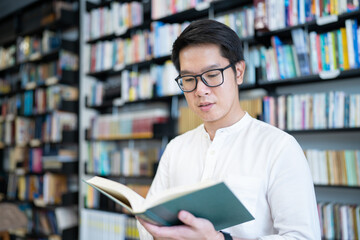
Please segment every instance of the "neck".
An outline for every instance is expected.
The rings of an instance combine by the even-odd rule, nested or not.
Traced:
[[[211,140],[213,140],[215,136],[217,130],[223,128],[228,127],[234,124],[240,120],[245,115],[245,111],[243,111],[240,107],[239,111],[237,111],[236,115],[231,118],[232,119],[223,119],[220,121],[209,122],[205,122],[204,125],[206,131],[209,135]]]

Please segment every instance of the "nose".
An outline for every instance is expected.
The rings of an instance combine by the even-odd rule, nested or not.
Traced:
[[[200,77],[198,77],[197,80],[198,80],[197,82],[197,86],[195,90],[195,94],[199,96],[209,95],[207,94],[209,94],[211,90],[210,91],[210,87],[209,87],[204,83]]]

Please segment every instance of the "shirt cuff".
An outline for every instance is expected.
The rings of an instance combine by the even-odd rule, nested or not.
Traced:
[[[137,226],[140,238],[140,240],[153,240],[153,238],[151,234],[143,227],[139,221],[137,221]]]

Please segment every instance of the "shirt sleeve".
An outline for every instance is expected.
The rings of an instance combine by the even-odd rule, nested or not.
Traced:
[[[171,144],[168,144],[160,160],[158,168],[155,176],[148,193],[145,201],[149,201],[149,199],[152,199],[158,193],[162,192],[167,189],[168,189],[169,185],[168,174],[168,166],[167,162],[169,161],[169,151],[170,153],[169,146]],[[137,221],[137,225],[140,237],[141,240],[152,240],[153,238],[149,232]]]
[[[313,182],[307,161],[301,148],[297,142],[293,137],[289,136],[283,149],[279,152],[279,156],[275,156],[274,160],[270,168],[270,172],[268,186],[268,202],[270,206],[274,227],[279,234],[260,237],[261,240],[288,240],[293,239],[301,240],[315,239],[313,240],[321,239],[319,219],[317,208]]]

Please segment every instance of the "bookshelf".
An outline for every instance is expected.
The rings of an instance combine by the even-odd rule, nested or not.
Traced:
[[[86,176],[96,174],[87,170],[89,158],[88,153],[89,144],[117,144],[116,148],[139,148],[145,141],[148,145],[154,140],[162,149],[171,138],[186,130],[178,123],[190,121],[191,116],[181,120],[180,108],[186,106],[184,96],[178,91],[177,86],[163,86],[164,82],[171,84],[178,73],[164,66],[170,61],[170,48],[174,35],[166,31],[166,27],[177,32],[193,20],[204,18],[214,18],[227,24],[237,31],[244,44],[245,57],[247,61],[247,74],[244,84],[240,86],[240,100],[257,99],[253,109],[244,109],[250,112],[255,112],[253,116],[270,123],[270,113],[275,116],[273,124],[278,127],[277,102],[270,110],[265,107],[266,97],[280,98],[282,96],[298,96],[309,93],[315,95],[320,93],[343,92],[358,98],[360,87],[358,79],[360,75],[360,66],[346,67],[340,64],[338,48],[333,53],[336,64],[313,69],[314,61],[311,50],[309,33],[313,32],[320,36],[345,28],[349,20],[359,20],[360,12],[358,8],[346,9],[343,4],[338,12],[333,9],[319,9],[318,17],[315,17],[316,13],[305,7],[302,13],[309,14],[308,18],[286,19],[281,13],[283,9],[279,4],[272,1],[274,13],[268,12],[278,19],[269,23],[267,31],[243,22],[240,28],[239,23],[247,17],[251,19],[255,17],[252,7],[256,1],[201,1],[195,6],[184,6],[178,1],[153,0],[143,1],[142,22],[135,26],[130,26],[91,37],[97,30],[92,29],[91,16],[94,10],[113,9],[113,1],[86,1],[83,5],[83,29],[85,33],[82,39],[83,47],[81,59],[84,67],[81,80],[87,90],[81,92],[81,114],[86,120],[106,115],[119,115],[128,112],[140,110],[144,111],[153,104],[164,103],[168,112],[168,122],[154,125],[152,133],[146,139],[126,136],[104,137],[89,137],[92,120],[82,122],[81,139],[85,140],[82,145],[81,160],[87,164],[81,164],[80,172]],[[296,138],[304,149],[335,150],[359,150],[359,122],[352,125],[335,126],[329,125],[330,119],[325,119],[326,124],[321,127],[311,125],[300,128],[285,125],[280,127]],[[281,42],[280,47],[292,51],[290,60],[283,56],[282,64],[294,61],[302,52],[297,50],[296,38],[291,35],[298,30],[302,32],[306,41],[307,73],[302,72],[303,63],[296,63],[292,73],[270,75],[270,70],[266,68],[267,64],[272,63],[271,69],[280,69],[277,59],[267,58],[267,54],[272,54],[278,58],[276,50],[279,46],[273,44],[273,38],[278,37]],[[320,204],[327,202],[359,206],[360,192],[359,187],[346,184],[315,184],[315,191]],[[154,44],[147,48],[141,49],[147,42],[140,44],[142,58],[126,60],[124,54],[134,54],[134,49],[116,41],[121,39],[135,44],[138,40],[133,36],[145,32],[141,37],[146,38],[148,34],[153,34]],[[105,67],[91,68],[93,59],[106,58],[97,48],[104,48],[111,42],[117,47],[115,51],[123,52],[109,57],[117,59]],[[146,95],[141,95],[140,76],[151,78],[153,85],[142,84],[151,91]],[[126,179],[131,179],[135,176],[107,174],[101,174],[110,178],[120,177],[126,184]],[[87,189],[82,185],[82,196],[87,196]],[[116,94],[107,94],[108,89],[119,92]],[[349,111],[350,105],[345,105],[344,112]],[[107,210],[104,206],[97,209]],[[344,114],[340,118],[349,118]],[[323,232],[323,237],[330,236]],[[317,117],[311,121],[318,121]],[[161,31],[163,35],[157,35]],[[321,109],[327,109],[327,105]],[[352,7],[350,2],[348,8]],[[161,8],[167,6],[166,10]]]
[[[79,194],[78,181],[79,162],[78,153],[78,124],[79,66],[78,62],[79,46],[79,10],[78,1],[33,1],[15,2],[9,5],[13,9],[0,16],[0,31],[10,33],[0,36],[0,103],[1,107],[0,120],[0,148],[1,180],[1,187],[2,201],[14,203],[24,212],[28,219],[28,226],[24,229],[11,231],[12,238],[21,239],[78,239],[78,198]]]

